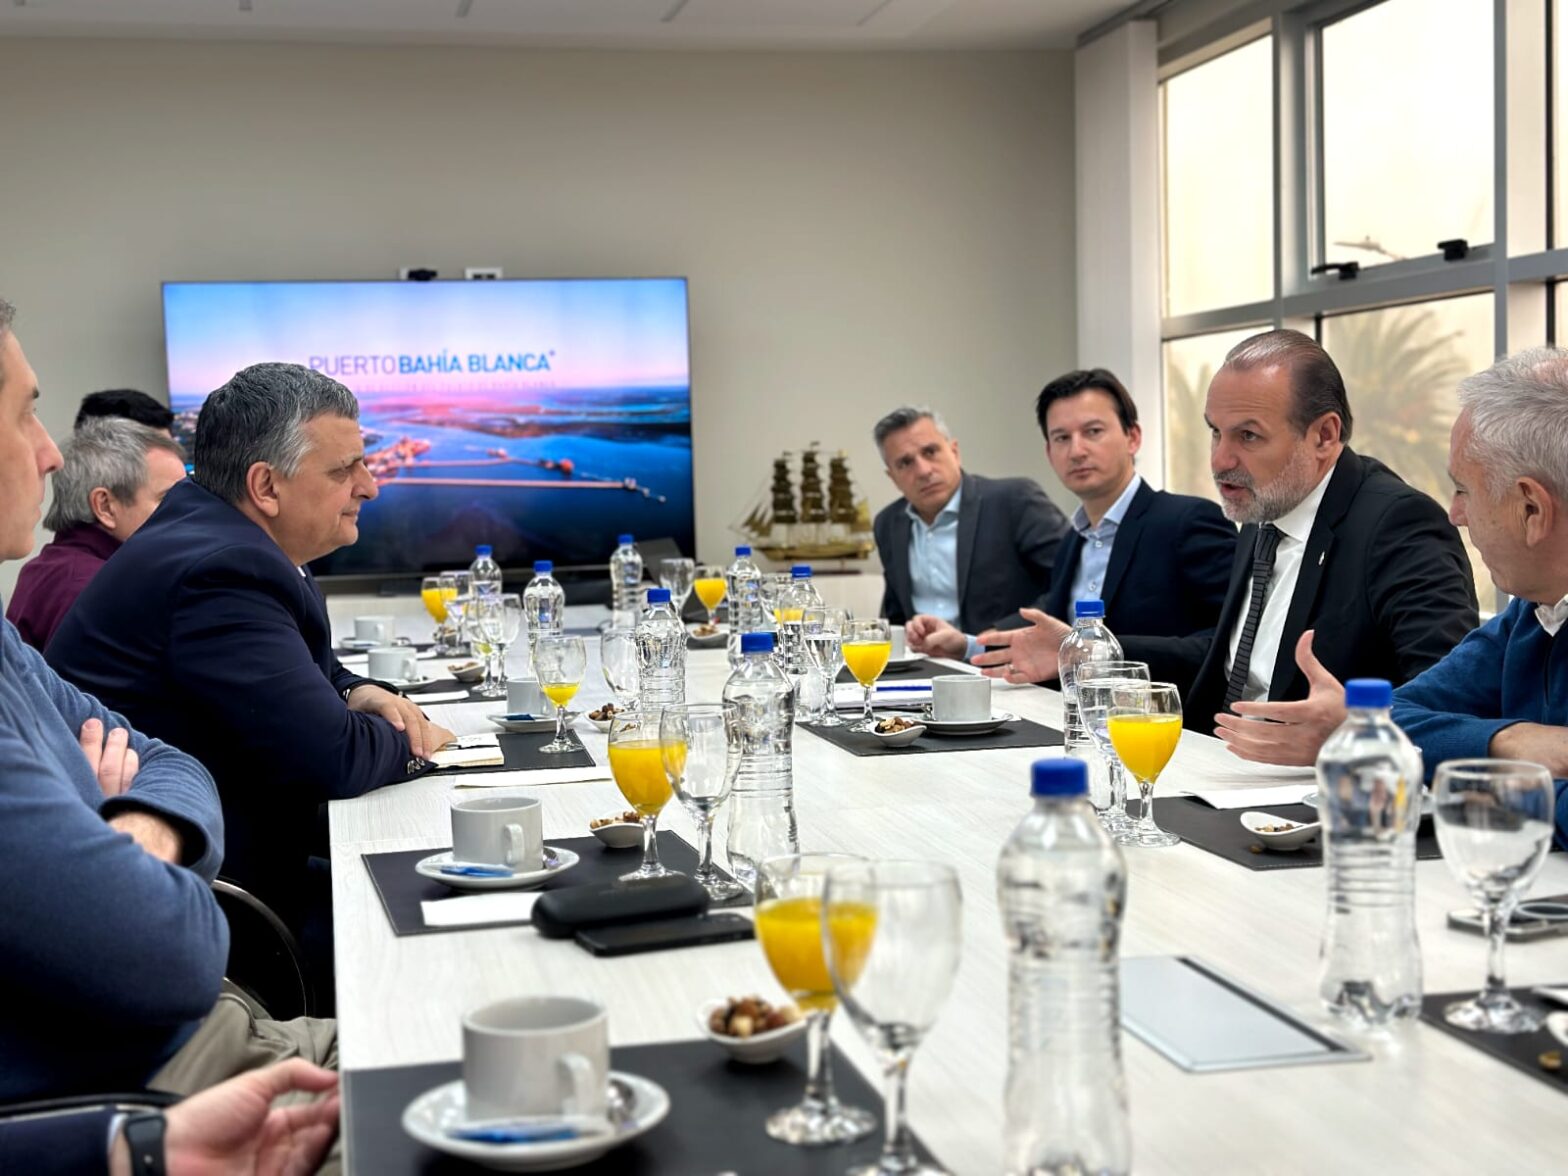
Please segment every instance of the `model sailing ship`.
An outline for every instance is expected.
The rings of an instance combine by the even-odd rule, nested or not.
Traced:
[[[819,445],[815,441],[799,455],[799,496],[792,477],[792,453],[786,452],[773,462],[771,484],[759,493],[751,509],[735,528],[752,546],[773,561],[786,564],[798,561],[851,560],[866,559],[874,548],[868,500],[855,500],[846,454],[842,449],[829,459],[827,486],[823,486]]]

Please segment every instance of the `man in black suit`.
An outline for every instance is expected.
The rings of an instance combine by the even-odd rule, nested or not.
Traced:
[[[218,783],[227,831],[225,873],[269,903],[300,934],[320,970],[330,962],[330,893],[317,827],[318,808],[327,800],[351,797],[426,770],[426,757],[452,737],[396,692],[346,671],[334,655],[325,604],[305,564],[357,539],[359,507],[378,492],[365,463],[356,400],[347,387],[296,364],[261,364],[243,370],[207,398],[196,424],[193,477],[173,487],[158,511],[107,562],[79,598],[45,652],[58,674],[129,718],[138,729],[180,747],[204,763]]]
[[[1154,490],[1136,473],[1135,460],[1142,438],[1135,401],[1114,374],[1102,368],[1069,372],[1046,385],[1036,401],[1036,416],[1046,443],[1046,455],[1062,484],[1080,499],[1068,534],[1057,550],[1051,588],[1037,607],[1021,611],[1033,628],[983,634],[983,641],[1001,646],[1027,642],[1039,652],[1031,668],[1044,680],[1056,678],[1056,651],[1069,629],[1075,600],[1102,599],[1107,622],[1129,657],[1150,662],[1151,672],[1162,679],[1182,673],[1183,639],[1211,634],[1224,599],[1237,533],[1212,501]],[[927,648],[950,657],[963,656],[968,641],[956,629],[946,625],[926,637]]]
[[[1441,659],[1478,623],[1472,571],[1457,531],[1436,501],[1408,486],[1386,467],[1347,448],[1352,419],[1343,379],[1329,355],[1310,337],[1289,329],[1253,335],[1232,349],[1211,382],[1204,414],[1211,431],[1211,467],[1227,517],[1243,525],[1215,638],[1182,639],[1180,654],[1197,672],[1183,703],[1187,726],[1218,735],[1242,758],[1280,764],[1311,765],[1323,741],[1344,718],[1342,680],[1377,676],[1401,685]],[[975,660],[1000,677],[1011,652],[1000,649]]]
[[[1056,550],[1067,523],[1036,482],[1026,479],[991,479],[962,471],[958,444],[938,415],[929,408],[903,407],[880,419],[873,432],[887,472],[904,497],[879,512],[872,525],[886,580],[882,614],[895,624],[907,624],[910,647],[922,652],[922,636],[934,618],[971,633],[1003,621],[1048,589]]]

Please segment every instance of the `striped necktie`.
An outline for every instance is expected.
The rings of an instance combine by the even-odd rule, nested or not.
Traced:
[[[1271,523],[1265,522],[1258,528],[1253,557],[1251,595],[1247,613],[1229,677],[1223,707],[1228,712],[1244,693],[1248,678],[1253,647],[1262,616],[1273,571],[1277,547],[1281,532]]]

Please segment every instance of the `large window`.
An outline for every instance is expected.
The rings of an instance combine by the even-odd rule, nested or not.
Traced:
[[[1387,0],[1323,27],[1321,35],[1323,250],[1326,261],[1358,260],[1364,267],[1438,252],[1437,242],[1464,237],[1472,246],[1493,240],[1493,166],[1492,0]]]
[[[1176,77],[1162,87],[1167,314],[1178,314],[1273,298],[1273,178],[1271,115],[1271,40],[1265,37]]]
[[[1208,47],[1201,45],[1192,19],[1171,21],[1171,39],[1161,44],[1165,285],[1164,339],[1166,482],[1175,491],[1212,495],[1201,409],[1208,381],[1230,345],[1260,328],[1286,324],[1315,333],[1345,374],[1355,416],[1354,446],[1448,505],[1447,451],[1460,380],[1505,353],[1548,342],[1568,343],[1568,0],[1279,0],[1257,3],[1204,6]],[[1484,611],[1498,602],[1483,567],[1471,551]],[[1263,161],[1269,166],[1269,192],[1255,190]],[[1444,257],[1437,244],[1458,239],[1468,245]],[[1245,239],[1243,256],[1226,255],[1230,242]]]

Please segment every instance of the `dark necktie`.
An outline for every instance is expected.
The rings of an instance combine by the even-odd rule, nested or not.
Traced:
[[[1224,709],[1229,711],[1234,703],[1240,700],[1247,684],[1253,647],[1266,601],[1273,570],[1280,533],[1274,524],[1265,522],[1258,528],[1253,557],[1251,595],[1247,613],[1231,670],[1224,700]]]

